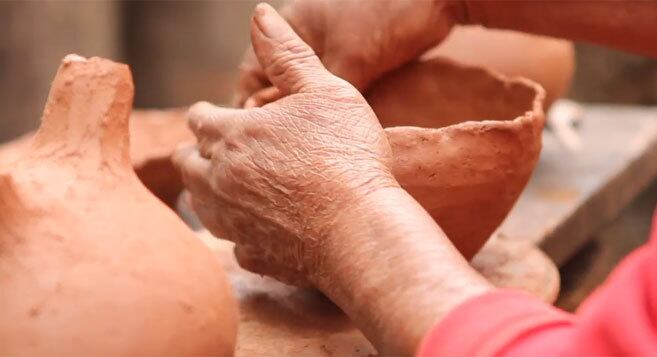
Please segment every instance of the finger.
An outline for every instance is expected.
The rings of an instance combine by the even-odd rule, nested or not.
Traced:
[[[200,156],[199,152],[195,146],[186,146],[177,149],[172,156],[172,160],[174,164],[181,172],[183,182],[185,186],[193,196],[208,196],[211,192],[210,180],[211,178],[211,161]]]
[[[251,24],[251,34],[252,42],[257,58],[271,82],[285,94],[316,90],[324,85],[337,79],[326,70],[312,49],[299,37],[285,20],[268,4],[262,3],[256,7]]]
[[[277,276],[279,267],[273,264],[267,264],[267,262],[261,258],[263,253],[262,250],[249,248],[240,243],[236,243],[233,249],[238,264],[243,268],[253,273],[262,275]]]
[[[186,160],[193,152],[196,148],[195,144],[187,143],[180,145],[176,148],[171,156],[171,160],[174,165],[178,170],[182,170],[182,166],[183,166]]]
[[[226,237],[226,233],[224,229],[222,220],[224,212],[221,208],[221,202],[214,200],[210,201],[206,198],[202,199],[197,196],[191,196],[191,207],[201,225],[211,232],[214,236],[223,238]]]
[[[260,107],[264,105],[275,101],[283,97],[285,95],[276,87],[271,87],[265,88],[258,91],[251,96],[246,100],[244,104],[244,108],[249,109],[249,108]]]
[[[224,230],[222,224],[222,217],[216,213],[221,213],[221,199],[215,195],[212,186],[212,181],[214,177],[212,174],[212,165],[211,161],[200,156],[199,151],[192,146],[188,146],[177,149],[173,157],[174,162],[181,172],[183,181],[188,193],[189,204],[201,224],[217,236],[224,236]]]
[[[190,107],[188,114],[189,125],[191,129],[197,137],[197,144],[201,157],[209,159],[221,156],[228,143],[235,143],[234,139],[245,127],[248,121],[248,116],[249,110],[220,107],[206,102],[199,102]]]
[[[233,105],[239,108],[243,107],[247,99],[255,93],[272,85],[257,59],[257,58],[252,47],[250,47],[245,54],[244,58],[239,66],[239,72],[235,95],[233,99]]]
[[[188,125],[199,141],[204,138],[219,139],[224,137],[241,122],[247,111],[243,109],[228,108],[217,106],[207,102],[198,102],[190,107],[187,113]]]

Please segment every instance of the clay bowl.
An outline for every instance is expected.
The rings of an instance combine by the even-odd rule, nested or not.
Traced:
[[[544,114],[542,108],[545,93],[540,86],[526,79],[510,79],[482,68],[459,65],[448,60],[431,59],[411,64],[390,74],[375,84],[366,96],[384,127],[392,147],[395,159],[393,173],[402,186],[421,204],[436,221],[463,255],[471,259],[505,218],[525,186],[534,168],[540,153]]]
[[[565,40],[506,30],[489,29],[478,26],[456,26],[442,43],[427,53],[424,58],[431,58],[440,57],[450,59],[460,63],[488,68],[508,76],[523,76],[540,84],[546,90],[545,110],[569,89],[575,71],[575,56],[572,42]]]

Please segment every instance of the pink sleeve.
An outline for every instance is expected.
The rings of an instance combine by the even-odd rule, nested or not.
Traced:
[[[419,351],[418,356],[497,356],[612,355],[657,356],[657,244],[653,230],[653,239],[624,260],[600,288],[584,302],[575,315],[569,314],[522,293],[508,290],[497,291],[471,299],[455,309],[427,335]]]

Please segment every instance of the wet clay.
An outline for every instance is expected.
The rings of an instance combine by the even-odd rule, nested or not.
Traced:
[[[546,111],[555,100],[564,95],[569,88],[573,78],[575,67],[575,57],[573,44],[569,41],[507,30],[489,29],[478,26],[456,26],[441,44],[424,55],[425,59],[441,57],[453,60],[462,64],[485,67],[511,77],[518,76],[525,77],[542,85],[546,91],[545,107]]]
[[[266,356],[315,357],[323,356],[366,357],[376,356],[376,350],[343,312],[317,291],[298,288],[286,285],[271,278],[261,276],[242,269],[234,258],[232,242],[215,238],[208,231],[201,231],[198,237],[213,250],[227,273],[240,305],[240,320],[236,351],[236,357]],[[472,265],[490,281],[498,287],[519,289],[538,297],[549,303],[553,303],[559,288],[559,277],[557,268],[539,249],[510,240],[494,239],[474,259]]]
[[[87,59],[70,54],[64,60],[53,83],[40,127],[30,147],[17,162],[0,170],[0,307],[0,355],[55,356],[143,356],[232,355],[236,336],[237,308],[225,275],[217,260],[176,215],[156,198],[141,184],[131,166],[129,155],[128,121],[133,100],[133,84],[128,66],[97,58]]]
[[[176,200],[183,188],[182,180],[179,171],[173,167],[170,157],[177,146],[185,142],[192,142],[196,139],[188,128],[186,117],[186,107],[177,109],[157,110],[138,110],[133,112],[130,119],[130,155],[133,167],[141,181],[149,190],[164,202],[172,208],[175,204]],[[35,133],[31,132],[0,146],[0,170],[14,162],[24,154],[29,148]]]
[[[462,65],[443,59],[431,59],[411,64],[387,76],[373,85],[366,97],[385,129],[395,157],[393,173],[401,185],[429,212],[463,255],[470,258],[477,252],[507,215],[528,181],[539,156],[544,118],[542,107],[545,92],[537,84],[525,79],[510,79],[481,68]]]

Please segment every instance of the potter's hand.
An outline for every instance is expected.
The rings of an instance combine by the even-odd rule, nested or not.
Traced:
[[[490,286],[473,271],[433,220],[411,196],[399,186],[390,173],[391,151],[381,127],[371,109],[355,88],[327,71],[313,52],[269,5],[259,5],[251,25],[254,48],[268,78],[278,89],[291,93],[285,98],[259,108],[245,109],[224,109],[202,102],[190,110],[191,126],[199,140],[198,149],[178,152],[175,160],[182,169],[185,184],[192,194],[192,206],[213,234],[236,241],[236,255],[242,267],[297,284],[317,287],[349,315],[381,353],[410,355],[414,353],[423,336],[440,317],[464,300],[488,290]]]
[[[198,103],[189,110],[190,124],[198,139],[198,150],[179,154],[177,160],[182,169],[185,182],[192,195],[192,205],[204,224],[216,235],[236,242],[235,252],[240,265],[248,269],[299,285],[314,286],[322,270],[322,247],[330,243],[325,240],[338,213],[353,203],[357,196],[383,187],[398,186],[390,172],[391,152],[387,139],[375,115],[364,99],[353,86],[328,72],[314,53],[270,6],[262,4],[257,7],[251,26],[252,41],[258,58],[268,78],[278,88],[292,95],[263,107],[245,110],[221,108],[207,103]]]
[[[459,1],[434,0],[426,1],[400,0],[348,0],[336,2],[329,0],[297,0],[286,5],[281,12],[303,40],[311,46],[329,71],[350,82],[361,91],[366,89],[369,84],[386,72],[392,70],[417,57],[425,50],[435,45],[446,36],[459,14],[461,6]],[[282,88],[273,88],[269,79],[252,50],[248,50],[242,65],[235,101],[238,106],[257,106],[274,100],[287,93],[281,93]]]

